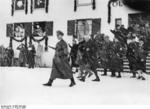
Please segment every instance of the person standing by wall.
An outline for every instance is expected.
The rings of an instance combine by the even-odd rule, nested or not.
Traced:
[[[8,66],[12,66],[13,64],[14,52],[15,51],[11,48],[13,47],[8,47]]]
[[[36,51],[34,45],[31,43],[29,43],[28,52],[28,66],[29,64],[28,68],[34,68],[35,66],[35,57]]]
[[[21,44],[17,47],[17,50],[20,50],[19,57],[19,66],[24,67],[25,67],[25,66],[27,62],[27,52],[26,54],[27,51],[24,44],[23,43]]]

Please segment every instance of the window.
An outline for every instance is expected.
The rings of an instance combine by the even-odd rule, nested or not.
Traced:
[[[97,32],[100,32],[101,28],[100,30],[101,24],[101,19],[99,18],[95,18],[97,19],[82,19],[78,20],[80,19],[76,20],[69,20],[67,25],[68,25],[67,29],[68,27],[68,35],[72,35],[71,36],[75,35],[77,36],[79,40],[83,38],[84,37],[88,36],[92,34],[97,34]]]
[[[115,28],[117,28],[117,26],[121,26],[122,24],[122,19],[120,18],[116,18],[115,21]]]
[[[77,36],[79,41],[83,39],[83,37],[87,37],[91,35],[92,33],[92,20],[78,20],[77,23],[77,29],[76,33],[77,31]]]

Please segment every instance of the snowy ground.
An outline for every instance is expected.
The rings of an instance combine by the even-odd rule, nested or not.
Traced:
[[[81,82],[76,79],[76,86],[71,88],[67,86],[71,83],[70,82],[69,80],[59,80],[54,81],[54,83],[52,87],[44,87],[42,84],[47,82],[49,78],[51,68],[37,68],[33,69],[23,68],[16,68],[12,67],[10,68],[4,67],[0,67],[0,104],[28,104],[26,105],[33,104],[33,105],[40,104],[45,104],[43,105],[52,104],[105,104],[103,105],[112,104],[150,104],[150,76],[146,75],[146,81],[142,81],[135,79],[133,79],[129,78],[130,74],[123,74],[123,78],[120,79],[116,78],[112,78],[109,76],[105,77],[101,77],[101,82],[94,82],[90,81],[95,78],[94,77],[88,78],[85,83]]]

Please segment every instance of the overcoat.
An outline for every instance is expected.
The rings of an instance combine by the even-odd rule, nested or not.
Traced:
[[[53,80],[57,78],[64,79],[71,79],[73,77],[73,73],[70,65],[68,59],[68,47],[66,42],[62,39],[62,40],[59,41],[56,45],[55,51],[55,55],[53,59],[52,69],[51,74],[51,79]]]

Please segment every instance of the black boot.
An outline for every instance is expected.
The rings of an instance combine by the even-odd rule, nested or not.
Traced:
[[[48,83],[42,85],[47,86],[52,86],[53,80],[51,79],[49,79]]]
[[[142,81],[143,80],[146,80],[145,77],[141,76]]]
[[[89,72],[88,78],[92,76],[93,75],[92,72]]]
[[[112,71],[111,76],[111,77],[115,77],[116,75],[115,76],[115,71]]]
[[[107,69],[104,69],[104,74],[100,75],[103,76],[107,76]]]
[[[84,76],[78,80],[81,80],[79,81],[85,82],[85,77]]]
[[[121,72],[118,72],[118,74],[117,78],[121,78]]]
[[[136,78],[136,72],[134,71],[132,71],[133,76],[129,77],[132,78]]]
[[[74,78],[73,77],[69,80],[71,80],[71,85],[70,83],[69,87],[74,87],[72,86],[76,85]]]
[[[97,78],[91,81],[99,82],[100,80],[100,79],[98,75],[96,70],[94,73],[96,77]]]
[[[141,79],[141,76],[138,76],[137,79]]]

